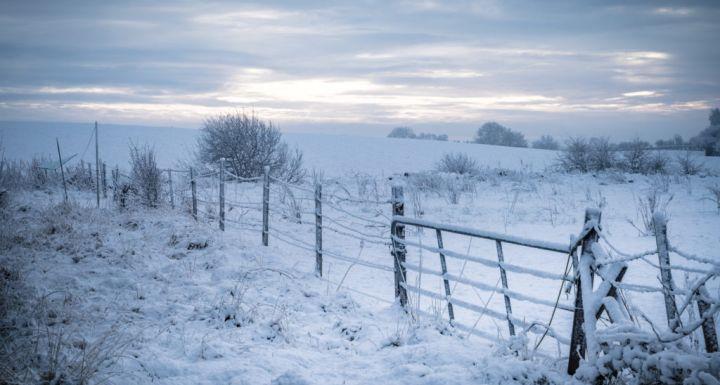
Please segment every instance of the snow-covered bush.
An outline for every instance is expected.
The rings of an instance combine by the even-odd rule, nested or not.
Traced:
[[[696,175],[700,173],[704,170],[704,165],[699,161],[695,159],[690,151],[686,151],[683,155],[676,156],[676,161],[679,166],[680,172],[683,175]]]
[[[21,189],[35,189],[45,187],[58,181],[59,175],[56,179],[54,174],[44,170],[42,166],[51,162],[47,159],[42,157],[36,157],[28,161],[0,159],[0,189],[14,190]]]
[[[621,168],[630,173],[646,173],[649,168],[649,163],[651,158],[649,150],[650,144],[639,139],[640,138],[635,138],[632,142],[622,143],[623,145],[621,152],[621,158],[620,162]]]
[[[612,144],[610,142],[608,138],[604,137],[592,138],[588,141],[589,149],[589,169],[595,171],[604,171],[617,166],[616,151]]]
[[[646,168],[646,173],[657,174],[669,174],[670,168],[671,160],[667,154],[661,151],[657,151],[657,152],[649,157]]]
[[[454,153],[446,153],[436,165],[436,169],[441,172],[458,174],[462,175],[467,174],[479,174],[479,169],[476,161],[466,154],[459,152]]]
[[[131,181],[132,189],[127,188],[131,194],[135,196],[140,204],[146,207],[157,207],[160,203],[162,184],[161,172],[157,165],[154,149],[146,146],[142,147],[132,144],[130,147],[131,169]]]
[[[572,137],[566,141],[566,146],[564,151],[560,155],[558,159],[558,163],[563,170],[570,172],[575,171],[582,172],[586,172],[590,171],[591,163],[590,153],[591,147],[586,139],[579,137]]]
[[[598,341],[601,352],[594,364],[584,361],[576,373],[575,378],[582,381],[607,384],[716,384],[720,378],[720,353],[702,353],[692,350],[687,344],[680,342],[660,342],[655,335],[648,333],[633,325],[614,325],[598,333]]]

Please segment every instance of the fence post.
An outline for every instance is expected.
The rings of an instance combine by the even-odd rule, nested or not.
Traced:
[[[97,208],[100,208],[100,170],[99,149],[98,126],[97,121],[95,121],[95,163],[95,184],[97,204]],[[92,173],[91,176],[92,178]]]
[[[193,219],[197,221],[197,197],[196,182],[193,168],[190,168],[190,181],[191,185],[192,203],[192,213]]]
[[[120,178],[119,171],[119,166],[116,165],[116,169],[112,170],[113,178],[112,183],[113,181],[113,199],[114,201],[118,201],[120,192],[118,191],[119,187],[119,176]]]
[[[56,140],[58,156],[62,179],[64,192],[64,202],[67,203],[68,199],[68,197],[66,183],[64,172],[64,168],[62,160],[61,152],[58,138],[56,138]]]
[[[574,313],[567,372],[570,375],[574,375],[579,365],[581,357],[585,356],[586,347],[587,347],[584,328],[584,312],[582,296],[581,281],[579,269],[579,262],[576,254],[573,257],[573,265],[575,276],[574,282],[576,294],[575,301],[575,309]],[[584,223],[583,231],[588,230],[581,242],[582,254],[591,253],[592,244],[598,241],[599,235],[591,226],[599,226],[601,219],[601,212],[596,209],[586,209]]]
[[[316,274],[318,277],[322,277],[323,265],[322,242],[322,186],[320,183],[316,183],[315,188],[315,214],[316,250]]]
[[[657,211],[653,216],[653,226],[655,233],[659,261],[661,282],[663,287],[663,292],[667,319],[670,330],[673,331],[679,326],[679,319],[677,307],[673,293],[675,288],[673,283],[669,257],[667,233],[667,221],[664,215]]]
[[[702,326],[702,330],[705,343],[706,353],[713,353],[718,351],[718,339],[714,319],[712,316],[704,319]],[[704,285],[699,288],[698,292],[697,307],[701,318],[710,309],[710,305],[701,298],[710,296]]]
[[[102,164],[102,184],[103,194],[103,198],[107,199],[107,181],[106,168],[106,164],[104,161]]]
[[[406,284],[406,269],[404,265],[406,258],[406,246],[403,241],[405,238],[405,226],[401,224],[396,224],[394,220],[391,227],[392,243],[392,252],[394,263],[395,298],[399,300],[402,307],[406,307],[408,301],[407,290],[404,285]],[[402,186],[392,186],[392,204],[393,216],[404,216],[404,195]]]
[[[264,169],[263,184],[263,219],[262,238],[262,242],[264,246],[268,246],[269,230],[269,220],[270,180],[270,167],[265,165]]]
[[[502,285],[504,290],[508,290],[508,285],[506,271],[502,265],[504,262],[504,256],[501,242],[496,239],[496,244],[497,256],[499,263],[499,267],[501,278]],[[515,337],[515,330],[514,325],[511,319],[512,311],[510,297],[504,292],[504,300],[506,309],[506,313],[510,335]]]
[[[449,281],[446,276],[447,272],[447,267],[446,260],[445,256],[442,251],[444,247],[442,237],[442,233],[440,229],[436,229],[436,235],[438,248],[440,251],[439,253],[443,277],[443,281],[445,293],[447,298],[447,305],[449,318],[451,322],[454,320],[454,311],[452,303],[450,301],[452,295],[449,284]]]
[[[225,168],[224,163],[225,159],[221,157],[220,161],[219,180],[220,181],[219,186],[219,227],[221,231],[225,231],[225,189],[224,176]]]
[[[169,184],[169,190],[170,198],[171,208],[175,209],[174,199],[174,195],[172,179],[172,171],[173,170],[169,169],[166,171],[168,172]]]

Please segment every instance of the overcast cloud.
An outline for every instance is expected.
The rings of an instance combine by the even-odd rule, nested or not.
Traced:
[[[394,125],[410,125],[421,130],[448,133],[453,137],[465,137],[486,120],[495,120],[525,132],[530,138],[546,133],[558,135],[610,135],[621,139],[639,135],[650,140],[674,134],[693,135],[707,125],[708,109],[720,105],[720,47],[720,6],[718,2],[504,1],[441,1],[261,2],[157,2],[3,1],[0,9],[0,120],[29,120],[91,121],[196,127],[210,114],[246,109],[278,123],[284,131],[313,131],[383,135]]]

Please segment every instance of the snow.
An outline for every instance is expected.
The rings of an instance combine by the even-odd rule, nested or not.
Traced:
[[[198,181],[201,216],[196,224],[185,211],[188,186],[182,175],[175,180],[177,209],[119,212],[106,200],[100,210],[94,209],[94,194],[72,191],[75,206],[64,212],[57,205],[63,194],[53,189],[13,194],[11,206],[4,214],[1,237],[13,247],[0,250],[0,265],[19,267],[23,283],[35,293],[27,298],[48,298],[48,307],[73,315],[67,329],[74,338],[95,341],[112,329],[127,344],[115,360],[113,383],[203,384],[444,383],[564,383],[571,379],[564,374],[568,350],[549,335],[535,352],[539,336],[533,333],[509,336],[502,293],[512,296],[512,320],[543,333],[562,283],[567,255],[510,244],[503,245],[509,290],[500,289],[496,242],[447,233],[442,234],[453,303],[457,304],[455,328],[448,325],[443,279],[430,273],[441,271],[435,232],[406,225],[407,264],[419,271],[408,271],[407,286],[428,296],[410,295],[410,315],[393,305],[393,262],[387,245],[391,220],[390,183],[405,182],[405,216],[414,223],[442,223],[450,228],[527,243],[536,239],[542,247],[567,249],[583,230],[586,207],[602,208],[600,262],[625,260],[629,268],[621,285],[631,309],[642,311],[663,336],[668,335],[657,269],[655,238],[642,236],[628,221],[638,221],[636,199],[655,187],[674,197],[668,209],[671,262],[683,269],[674,275],[678,294],[686,293],[701,273],[720,264],[720,216],[707,197],[706,187],[720,183],[718,159],[704,159],[713,174],[698,176],[647,176],[613,173],[591,175],[561,174],[545,170],[556,159],[554,152],[428,141],[301,134],[286,134],[286,139],[304,150],[306,162],[333,179],[323,188],[325,225],[341,231],[324,231],[325,266],[323,279],[315,277],[314,206],[311,188],[293,192],[299,203],[301,223],[296,223],[292,205],[277,182],[271,185],[270,247],[260,246],[261,186],[256,183],[227,183],[227,230],[217,231],[217,186],[215,176]],[[429,170],[445,151],[466,151],[489,170],[472,191],[461,193],[458,204],[451,204],[446,191],[422,191],[396,173]],[[83,153],[92,126],[58,126],[3,123],[3,142],[8,158],[27,158],[36,153],[52,153],[56,135],[67,153]],[[127,136],[154,143],[162,166],[173,166],[198,132],[191,130],[100,126],[101,153],[110,164],[127,162]],[[570,334],[574,293],[561,291],[559,310],[550,327],[564,343]],[[598,323],[600,337],[638,332],[630,329],[608,330]],[[188,250],[187,244],[208,242],[207,248]],[[629,362],[641,354],[627,346]],[[363,240],[346,236],[353,229],[363,234]],[[712,296],[718,291],[715,279],[707,285]],[[497,166],[512,169],[513,173],[497,173]],[[606,302],[616,315],[624,310]],[[655,358],[663,366],[670,358]]]

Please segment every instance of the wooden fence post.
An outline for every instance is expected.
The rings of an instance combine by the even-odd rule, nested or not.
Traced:
[[[197,197],[196,182],[193,168],[190,168],[189,172],[190,172],[191,193],[192,195],[192,213],[193,219],[197,221]]]
[[[219,183],[219,226],[221,231],[225,231],[225,189],[224,176],[225,168],[224,164],[225,158],[220,158]]]
[[[499,263],[499,267],[501,278],[502,285],[504,290],[508,290],[508,285],[506,271],[502,265],[504,262],[504,256],[501,242],[496,239],[496,244],[497,256]],[[510,297],[504,292],[504,300],[506,309],[506,313],[510,335],[515,337],[515,330],[514,325],[511,319],[512,311]]]
[[[663,292],[665,303],[666,315],[669,327],[671,331],[676,330],[679,325],[679,316],[673,292],[675,290],[671,272],[667,234],[667,221],[664,215],[657,211],[653,216],[653,226],[655,233],[659,261],[661,282],[663,287]]]
[[[66,183],[64,172],[64,168],[62,160],[61,152],[58,138],[56,138],[56,142],[57,146],[58,156],[62,179],[64,192],[64,202],[67,203],[68,199],[68,197]]]
[[[107,181],[106,168],[106,164],[104,161],[102,164],[102,180],[103,198],[106,199],[107,197]]]
[[[315,224],[316,240],[315,244],[316,250],[316,274],[318,277],[322,277],[323,265],[322,242],[322,186],[320,183],[316,183],[315,188]]]
[[[113,176],[112,180],[113,186],[113,199],[114,201],[118,201],[120,196],[119,197],[120,192],[118,191],[119,187],[119,167],[117,164],[116,167],[112,172]]]
[[[705,343],[706,353],[713,353],[718,351],[718,340],[714,318],[712,316],[705,319],[702,324],[702,329]],[[710,296],[704,285],[699,288],[697,303],[698,311],[701,317],[710,309],[710,305],[701,298]]]
[[[97,204],[97,208],[100,208],[100,170],[99,149],[98,126],[97,121],[95,121],[95,168],[96,166],[95,175],[95,184]],[[91,176],[92,178],[92,173]]]
[[[174,193],[172,179],[172,170],[170,169],[167,170],[168,174],[169,186],[169,190],[170,198],[171,208],[175,209],[174,198]]]
[[[394,263],[395,298],[399,300],[402,307],[406,307],[408,301],[407,290],[404,286],[406,283],[406,269],[404,265],[406,258],[406,246],[403,241],[405,238],[405,226],[401,224],[396,224],[391,228],[392,240],[392,252]],[[402,186],[392,186],[392,204],[393,216],[404,216],[404,195]]]
[[[262,238],[262,242],[264,246],[268,246],[269,236],[269,217],[270,183],[270,167],[265,165],[264,169],[263,184],[263,219]]]
[[[442,272],[443,276],[443,282],[446,298],[447,296],[447,305],[449,318],[451,322],[454,321],[454,311],[452,303],[450,302],[450,298],[452,294],[450,288],[449,281],[446,276],[447,272],[447,267],[446,260],[445,256],[442,251],[444,247],[442,237],[442,233],[440,229],[436,229],[436,234],[438,249],[440,250],[439,254],[441,265]]]
[[[584,329],[584,312],[582,296],[581,281],[579,269],[579,262],[576,254],[573,257],[573,265],[575,276],[574,284],[576,293],[575,302],[575,306],[567,372],[570,375],[574,375],[579,365],[581,358],[585,356],[585,351],[587,346]],[[581,242],[582,254],[591,253],[592,244],[598,242],[599,235],[591,226],[600,226],[601,216],[601,212],[596,209],[587,209],[585,213],[584,227],[583,231],[588,230]]]

